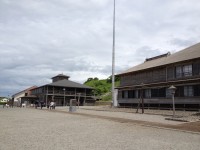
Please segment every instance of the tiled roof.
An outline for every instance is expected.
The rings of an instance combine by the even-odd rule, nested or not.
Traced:
[[[93,89],[92,87],[87,86],[83,84],[77,83],[69,80],[63,79],[65,80],[59,80],[59,81],[48,84],[46,85],[50,86],[54,86],[67,87],[78,88]]]
[[[30,87],[24,90],[14,94],[11,96],[13,97],[21,93],[24,93],[34,89],[38,87],[37,86],[33,86],[31,87]]]
[[[192,46],[178,52],[174,53],[174,54],[159,58],[147,61],[146,61],[143,63],[133,67],[123,72],[118,74],[119,75],[120,75],[132,72],[139,71],[152,68],[166,65],[171,64],[188,60],[197,59],[195,58],[200,58],[200,43],[197,44]]]

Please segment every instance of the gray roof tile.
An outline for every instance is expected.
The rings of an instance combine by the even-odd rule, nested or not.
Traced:
[[[62,80],[48,84],[46,85],[50,86],[54,86],[67,87],[80,88],[93,89],[92,87],[87,86],[83,84],[77,83],[69,80],[63,79],[65,80]]]

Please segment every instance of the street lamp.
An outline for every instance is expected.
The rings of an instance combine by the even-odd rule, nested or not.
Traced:
[[[64,102],[63,106],[65,106],[65,88],[63,88],[64,94]]]
[[[170,91],[172,95],[173,107],[173,117],[175,117],[175,106],[174,97],[176,89],[176,87],[172,85],[173,86],[171,86],[168,88]]]

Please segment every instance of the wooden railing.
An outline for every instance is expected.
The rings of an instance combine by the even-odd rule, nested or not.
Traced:
[[[90,94],[84,93],[78,93],[77,91],[77,93],[73,91],[64,91],[66,92],[62,91],[58,91],[54,90],[56,91],[50,90],[49,89],[47,94],[57,95],[61,95],[64,96],[62,95],[70,96],[68,95],[75,96],[75,94],[78,98],[79,94],[80,94],[81,98],[83,96],[90,97],[94,95]]]

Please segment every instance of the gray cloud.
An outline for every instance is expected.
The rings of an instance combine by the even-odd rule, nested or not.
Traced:
[[[174,38],[175,39],[171,39],[170,43],[174,45],[176,45],[180,47],[185,47],[195,44],[197,41],[194,39],[188,39]]]
[[[42,85],[51,82],[50,78],[60,73],[70,75],[72,80],[82,83],[89,77],[105,78],[111,75],[112,35],[112,29],[113,1],[107,0],[49,0],[20,0],[16,1],[10,0],[0,0],[0,68],[1,72],[0,81],[0,96],[5,96],[10,95],[29,87],[33,85]],[[142,62],[147,58],[171,51],[177,51],[199,41],[200,29],[199,24],[200,12],[199,14],[200,4],[197,0],[185,1],[179,0],[175,1],[171,0],[166,1],[154,0],[141,1],[141,0],[121,0],[116,2],[116,74]]]

